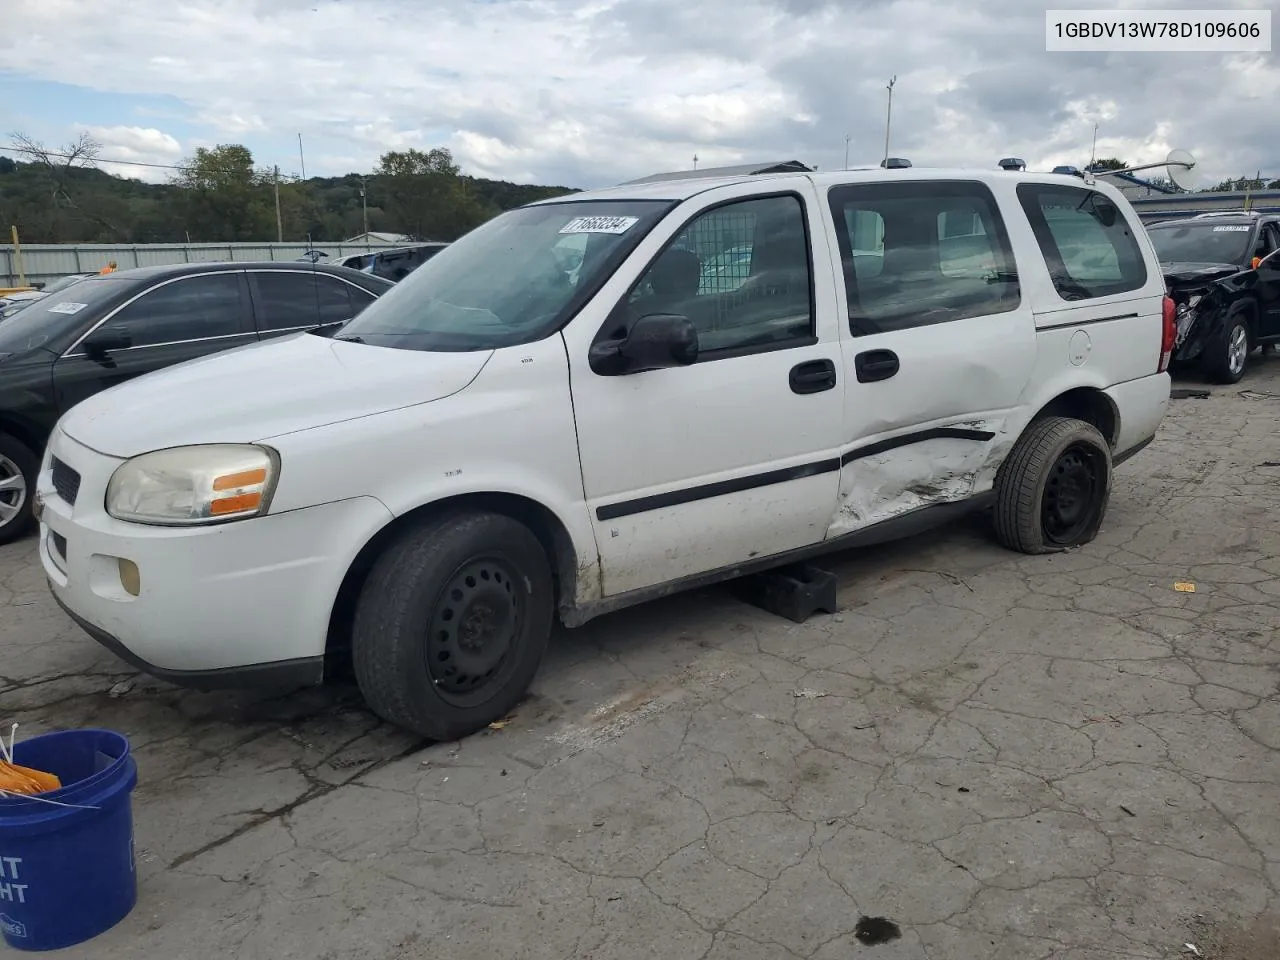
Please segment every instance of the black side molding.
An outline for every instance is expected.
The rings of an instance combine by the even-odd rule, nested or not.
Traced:
[[[1058,323],[1036,327],[1037,332],[1098,324],[1138,318],[1139,314],[1135,312],[1119,315]]]
[[[845,452],[842,456],[765,472],[600,506],[596,511],[597,520],[604,521],[775,484],[793,481],[836,471],[855,460],[933,439],[954,439],[984,442],[994,439],[994,432],[962,428],[941,427],[891,438]]]

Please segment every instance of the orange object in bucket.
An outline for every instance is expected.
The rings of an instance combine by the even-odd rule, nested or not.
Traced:
[[[56,775],[0,760],[0,790],[6,793],[22,795],[34,795],[59,789],[62,785],[60,780]]]

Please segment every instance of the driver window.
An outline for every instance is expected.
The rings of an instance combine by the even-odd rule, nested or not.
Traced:
[[[1277,248],[1276,231],[1274,227],[1268,225],[1261,231],[1256,249],[1254,253],[1255,257],[1265,258],[1274,252]]]
[[[644,315],[667,313],[688,317],[698,331],[700,354],[757,347],[786,346],[813,335],[814,319],[809,244],[802,201],[796,196],[778,196],[741,201],[713,208],[692,220],[645,271],[624,302],[627,324]]]

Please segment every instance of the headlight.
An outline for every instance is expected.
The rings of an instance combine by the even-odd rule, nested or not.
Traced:
[[[255,517],[267,511],[279,472],[279,456],[271,449],[256,445],[214,444],[170,448],[141,455],[122,464],[114,473],[107,487],[106,508],[109,515],[120,520],[159,525],[196,525]]]

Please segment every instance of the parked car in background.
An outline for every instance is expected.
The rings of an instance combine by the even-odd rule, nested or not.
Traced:
[[[381,249],[362,254],[345,255],[324,262],[341,265],[397,282],[447,247],[448,243],[424,243],[401,248]]]
[[[74,284],[96,274],[75,274],[59,278],[45,286],[33,290],[14,293],[0,299],[0,320],[6,319],[25,307],[50,295],[61,291]]]
[[[41,560],[55,598],[89,634],[139,668],[193,687],[317,683],[347,651],[368,704],[382,717],[434,740],[453,740],[501,718],[526,695],[558,618],[570,628],[630,604],[840,548],[883,542],[990,504],[996,540],[1027,555],[1067,551],[1097,537],[1115,481],[1112,467],[1150,444],[1169,406],[1174,314],[1153,248],[1131,206],[1113,186],[1046,174],[888,168],[825,174],[689,175],[547,200],[501,214],[458,240],[331,337],[297,336],[170,369],[84,402],[60,419],[40,468]],[[702,266],[749,262],[746,279],[707,290]],[[858,271],[854,249],[876,254]]]
[[[1249,354],[1256,348],[1280,343],[1280,215],[1264,215],[1243,211],[1206,214],[1148,225],[1147,231],[1158,254],[1169,292],[1176,304],[1177,335],[1174,362],[1180,365],[1198,363],[1206,376],[1217,383],[1237,383],[1244,374]]]
[[[31,497],[40,456],[57,418],[86,397],[152,371],[247,343],[292,332],[339,326],[393,286],[389,281],[339,267],[274,262],[185,264],[133,269],[89,277],[40,299],[0,324],[0,543],[11,541],[26,529],[31,518]]]

